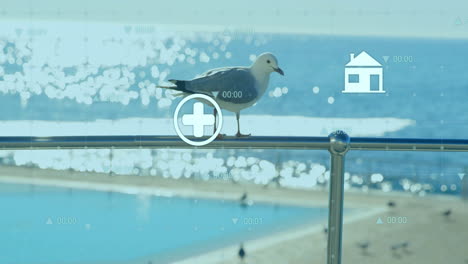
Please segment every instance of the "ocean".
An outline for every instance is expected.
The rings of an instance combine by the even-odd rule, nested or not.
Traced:
[[[3,263],[128,263],[135,261],[142,263],[169,263],[188,257],[260,237],[280,233],[286,230],[322,222],[327,217],[327,208],[319,207],[315,208],[280,205],[265,203],[255,203],[247,208],[240,207],[239,202],[209,199],[195,199],[176,197],[134,195],[110,192],[79,190],[74,190],[63,188],[28,185],[2,184],[0,190],[2,196],[1,211],[8,212],[8,216],[0,219],[2,236],[0,238],[3,250],[1,258]],[[50,254],[52,248],[59,249]],[[345,214],[352,210],[346,209]]]
[[[468,40],[419,38],[398,38],[266,33],[234,29],[204,32],[172,30],[168,27],[152,25],[112,24],[97,23],[85,29],[80,23],[64,23],[60,25],[42,21],[33,25],[17,23],[14,28],[5,23],[0,25],[0,102],[1,111],[2,135],[37,135],[97,132],[101,134],[150,133],[174,134],[170,119],[179,100],[171,92],[154,87],[171,79],[189,79],[212,68],[227,66],[250,65],[257,55],[267,51],[275,54],[286,76],[272,74],[268,90],[257,104],[241,113],[242,132],[257,135],[298,135],[325,136],[335,129],[342,129],[352,136],[440,138],[466,138],[468,123],[466,99],[468,95]],[[58,150],[33,153],[29,151],[1,151],[0,160],[5,164],[30,165],[42,167],[59,167],[106,172],[148,174],[169,177],[210,178],[225,174],[235,178],[265,184],[277,176],[281,185],[292,187],[324,187],[327,181],[328,154],[314,151],[237,150],[199,151],[149,151],[143,154],[122,150],[117,151],[128,168],[116,169],[109,160],[109,151],[95,152]],[[468,170],[464,153],[354,152],[347,155],[347,187],[360,189],[377,188],[385,191],[402,190],[421,195],[428,193],[460,193],[460,175]],[[357,94],[343,93],[345,78],[344,69],[353,52],[356,56],[364,50],[383,66],[383,94]],[[182,159],[187,154],[185,171],[157,164]],[[235,134],[235,121],[232,113],[226,112],[226,134]],[[92,155],[101,157],[100,165],[85,165]],[[218,167],[209,167],[211,158],[221,160]],[[48,153],[56,162],[49,162],[42,153]],[[259,180],[254,179],[262,170],[266,176]],[[195,166],[195,158],[205,165]]]

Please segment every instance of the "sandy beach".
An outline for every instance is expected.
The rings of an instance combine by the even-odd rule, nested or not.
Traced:
[[[345,208],[356,208],[355,212],[345,217],[343,239],[343,263],[465,263],[468,259],[466,252],[466,245],[468,241],[468,213],[466,202],[457,197],[436,195],[423,197],[416,197],[403,193],[383,193],[375,190],[368,193],[349,191],[345,193]],[[257,202],[263,201],[284,204],[310,206],[326,206],[328,202],[328,192],[317,190],[300,190],[269,188],[251,184],[235,184],[223,181],[197,181],[185,179],[175,180],[153,177],[122,175],[110,176],[106,174],[48,170],[13,167],[0,167],[0,182],[30,184],[131,193],[135,194],[140,193],[169,196],[200,197],[218,199],[237,199],[244,191],[248,192],[251,199]],[[323,232],[324,224],[295,228],[282,233],[245,242],[247,254],[246,263],[326,263],[326,236]],[[237,244],[225,248],[179,261],[178,264],[193,263],[240,263],[237,257]],[[369,247],[367,251],[360,249],[357,244],[369,241]],[[391,247],[409,241],[408,246],[392,250]],[[386,204],[390,199],[396,203],[395,208],[388,209]],[[441,213],[448,209],[452,209],[452,215],[447,218]],[[384,224],[376,224],[379,216]],[[402,218],[407,223],[398,223]]]

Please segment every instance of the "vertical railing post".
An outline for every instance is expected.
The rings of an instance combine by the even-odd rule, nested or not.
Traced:
[[[335,131],[329,135],[330,145],[329,151],[331,155],[330,189],[329,196],[328,234],[327,255],[327,264],[341,264],[342,240],[343,210],[343,205],[344,199],[343,195],[344,191],[344,169],[345,155],[349,148],[350,138],[344,131]]]

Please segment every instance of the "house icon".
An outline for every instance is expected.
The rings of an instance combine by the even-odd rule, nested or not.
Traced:
[[[383,69],[381,64],[364,51],[359,54],[356,58],[352,52],[350,55],[350,61],[345,66],[345,89],[341,92],[346,93],[386,93],[383,89]]]

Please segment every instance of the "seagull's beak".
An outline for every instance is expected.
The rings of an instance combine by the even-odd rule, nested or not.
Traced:
[[[284,76],[284,73],[282,69],[278,67],[279,68],[274,68],[274,71]]]

